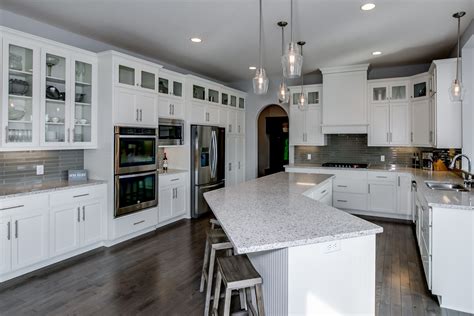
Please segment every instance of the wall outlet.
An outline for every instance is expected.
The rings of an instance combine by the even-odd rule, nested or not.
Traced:
[[[380,158],[380,160],[381,162],[385,162],[385,155],[381,155]]]
[[[324,252],[325,253],[329,253],[336,252],[341,250],[340,241],[331,241],[333,242],[329,242],[325,245]]]
[[[307,160],[311,160],[312,155],[311,154],[307,154]]]
[[[36,175],[43,175],[44,173],[44,165],[37,165],[36,168]]]

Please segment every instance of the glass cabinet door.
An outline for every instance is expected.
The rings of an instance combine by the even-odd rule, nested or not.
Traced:
[[[219,103],[219,92],[215,90],[212,89],[208,89],[208,101],[214,103]]]
[[[118,65],[118,80],[120,84],[128,85],[131,86],[135,86],[135,69],[131,67],[129,67],[122,64]]]
[[[73,141],[76,143],[92,142],[92,105],[93,98],[92,81],[93,73],[92,64],[76,60],[74,63],[74,76],[75,80],[74,85],[74,105],[73,120],[74,124],[73,133]]]
[[[205,91],[206,89],[204,87],[196,85],[193,85],[193,98],[195,99],[202,100],[206,100],[205,95]]]
[[[373,87],[372,90],[372,102],[382,102],[387,100],[387,87],[385,86],[382,86],[378,87]]]
[[[230,106],[235,107],[237,107],[237,97],[232,95],[230,99]]]
[[[391,88],[391,100],[406,100],[407,98],[407,86],[405,85],[392,85]]]
[[[170,93],[169,84],[169,80],[165,78],[159,77],[158,80],[158,92],[164,94],[168,94]]]
[[[44,90],[45,95],[44,118],[45,125],[44,134],[45,143],[62,143],[71,141],[70,131],[68,128],[69,133],[66,133],[67,116],[66,97],[67,84],[68,84],[66,76],[67,61],[65,57],[50,53],[46,53],[44,57],[44,61],[46,69],[45,85]]]
[[[227,93],[221,93],[221,104],[224,105],[228,105],[229,99],[229,97]]]
[[[239,107],[240,109],[244,109],[245,107],[245,102],[244,98],[239,98]]]
[[[151,72],[141,70],[143,71],[139,72],[141,73],[141,87],[145,89],[154,90],[155,90],[155,74]]]
[[[427,97],[427,82],[425,81],[421,81],[423,82],[417,82],[413,84],[413,98]]]
[[[308,99],[307,103],[312,105],[316,105],[320,103],[319,91],[308,91]]]
[[[4,142],[12,144],[22,144],[26,145],[33,142],[33,121],[35,109],[34,106],[35,103],[33,89],[36,83],[34,79],[38,78],[34,71],[34,50],[26,47],[23,47],[12,44],[7,44],[8,64],[8,107],[6,115],[5,135]]]
[[[177,97],[182,97],[183,95],[183,86],[182,82],[177,81],[173,81],[173,95]]]

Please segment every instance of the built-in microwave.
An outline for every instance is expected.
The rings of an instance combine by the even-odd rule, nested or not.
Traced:
[[[185,125],[183,120],[172,119],[168,119],[161,118],[159,119],[158,134],[158,146],[180,145],[184,145],[184,127]]]
[[[157,142],[157,130],[154,128],[121,127],[117,126],[115,128],[115,174],[118,175],[149,171],[155,171],[158,169]]]

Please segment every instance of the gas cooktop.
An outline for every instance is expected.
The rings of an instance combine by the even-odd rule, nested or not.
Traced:
[[[362,163],[339,163],[329,162],[327,163],[323,163],[322,166],[325,167],[346,168],[368,168],[368,164]]]

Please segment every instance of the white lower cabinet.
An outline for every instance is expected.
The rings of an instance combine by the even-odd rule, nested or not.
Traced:
[[[386,213],[396,213],[396,187],[394,183],[386,182],[387,183],[377,182],[374,183],[369,183],[368,188],[369,188],[368,201],[368,209],[371,211]]]
[[[245,168],[244,164],[245,152],[245,135],[227,135],[226,140],[226,157],[225,172],[226,186],[230,186],[238,184],[245,181]]]
[[[412,218],[413,211],[413,200],[412,183],[412,179],[411,175],[403,173],[399,173],[397,176],[397,213],[408,218]]]
[[[159,215],[158,217],[159,223],[163,223],[172,219],[180,217],[186,214],[186,191],[186,173],[165,175],[160,176],[159,191]]]
[[[48,265],[91,249],[100,246],[105,237],[104,223],[106,206],[105,185],[100,185],[75,189],[67,189],[51,193],[38,194],[11,199],[7,198],[0,202],[0,282]]]

